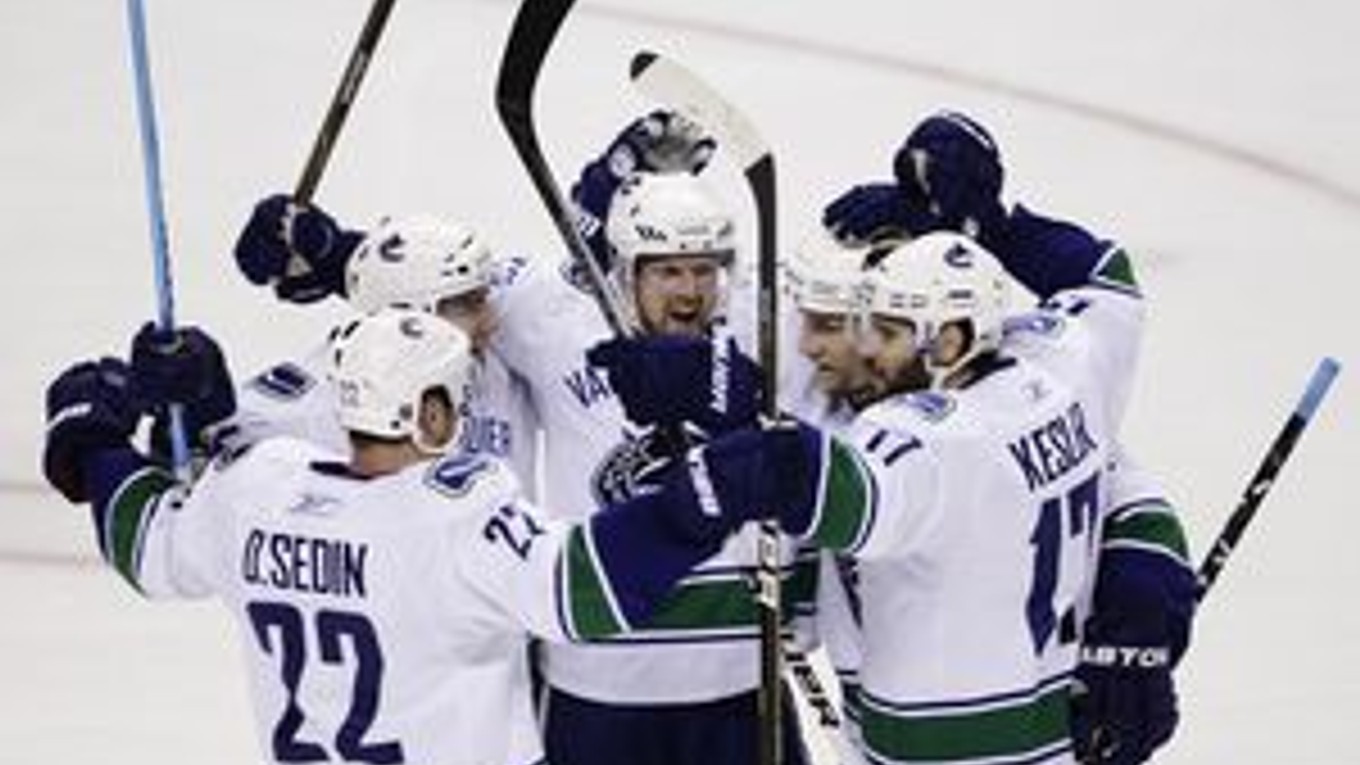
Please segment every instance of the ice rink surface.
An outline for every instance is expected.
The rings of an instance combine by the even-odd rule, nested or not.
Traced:
[[[749,112],[779,153],[782,238],[792,243],[812,230],[821,204],[852,181],[887,177],[891,153],[911,123],[942,105],[967,110],[993,129],[1006,157],[1009,199],[1084,222],[1123,241],[1137,254],[1152,306],[1140,376],[1125,430],[1126,442],[1163,476],[1182,509],[1198,555],[1224,520],[1319,356],[1357,364],[1360,272],[1360,65],[1355,56],[1360,10],[1339,0],[1100,3],[1048,0],[1025,3],[813,0],[582,0],[548,61],[540,86],[539,121],[550,161],[566,179],[645,103],[630,91],[624,74],[633,51],[650,47],[688,63]],[[0,763],[244,763],[258,760],[233,629],[213,604],[145,604],[98,564],[85,520],[37,483],[42,389],[73,358],[118,351],[155,306],[123,2],[51,0],[0,7],[0,202],[7,239],[1,320],[0,593]],[[368,3],[359,0],[239,0],[229,3],[148,2],[178,317],[212,328],[242,373],[310,345],[339,309],[285,308],[238,278],[230,262],[230,245],[254,198],[293,186]],[[1350,544],[1360,506],[1344,472],[1357,466],[1356,369],[1345,370],[1199,618],[1195,642],[1181,672],[1184,724],[1157,763],[1360,763],[1360,747],[1348,726],[1360,719],[1360,613],[1352,601],[1360,564]],[[552,253],[560,246],[494,117],[490,94],[514,4],[505,0],[405,0],[398,7],[317,199],[355,226],[390,211],[443,211],[478,223],[503,251]],[[725,183],[736,205],[747,204],[734,174]]]

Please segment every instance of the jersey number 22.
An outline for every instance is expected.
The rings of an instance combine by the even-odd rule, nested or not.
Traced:
[[[405,762],[400,742],[374,743],[363,741],[376,716],[384,663],[381,648],[371,622],[360,614],[322,609],[315,614],[315,629],[322,663],[337,665],[345,663],[345,652],[342,643],[348,641],[356,665],[350,706],[345,720],[335,735],[334,746],[341,761],[390,765]],[[297,763],[326,761],[330,759],[325,748],[318,744],[297,738],[306,718],[298,700],[298,692],[307,658],[304,614],[292,605],[276,602],[251,602],[246,607],[257,640],[264,653],[280,655],[281,679],[287,694],[287,704],[272,733],[273,757],[279,762]]]

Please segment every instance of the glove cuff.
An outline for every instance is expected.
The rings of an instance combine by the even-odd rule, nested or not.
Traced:
[[[1102,667],[1129,669],[1153,669],[1171,666],[1171,649],[1165,646],[1118,645],[1105,644],[1097,645],[1082,645],[1080,649],[1080,659],[1083,664]]]

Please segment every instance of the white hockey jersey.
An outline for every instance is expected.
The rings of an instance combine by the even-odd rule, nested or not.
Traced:
[[[126,478],[104,512],[101,542],[109,560],[131,583],[149,597],[219,597],[239,622],[262,748],[270,761],[410,762],[431,765],[530,764],[542,758],[532,707],[527,660],[528,633],[554,640],[596,637],[622,627],[601,608],[610,599],[608,575],[593,564],[589,529],[550,520],[523,499],[510,468],[494,458],[461,452],[377,478],[359,478],[323,448],[281,436],[260,442],[230,463],[224,455],[201,475],[186,497],[171,489],[165,473],[148,467]]]
[[[666,453],[659,434],[629,424],[609,384],[605,370],[587,365],[584,352],[609,336],[609,330],[592,299],[568,280],[562,261],[522,259],[498,292],[501,325],[493,344],[509,366],[530,381],[532,400],[545,430],[543,504],[579,520],[603,503],[627,497]],[[755,558],[756,531],[751,528],[731,537],[722,552],[693,571],[649,624],[601,643],[544,646],[543,669],[549,684],[574,695],[607,704],[672,704],[711,701],[755,689],[758,683],[758,623],[749,577]],[[808,558],[800,569],[787,565],[784,593],[786,600],[811,597],[813,558]]]
[[[1134,297],[1109,290],[1080,288],[1012,324],[1007,351],[1012,361],[962,390],[910,394],[879,403],[859,415],[842,442],[831,442],[822,480],[823,492],[810,536],[858,558],[863,650],[859,717],[867,756],[875,762],[1072,762],[1067,710],[1071,674],[1077,659],[1078,604],[1088,592],[1098,550],[1099,514],[1109,490],[1107,471],[1136,354],[1143,305]]]

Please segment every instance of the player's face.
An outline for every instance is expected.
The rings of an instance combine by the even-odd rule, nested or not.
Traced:
[[[498,324],[494,309],[489,300],[489,290],[484,287],[440,300],[437,309],[439,315],[462,329],[468,336],[474,353],[480,355],[489,344]]]
[[[418,426],[420,430],[420,442],[441,451],[452,445],[453,439],[457,432],[457,414],[446,396],[427,393],[421,400]]]
[[[904,319],[876,315],[870,318],[860,350],[874,379],[874,389],[887,393],[920,390],[929,387],[929,378],[918,352],[917,336],[913,323]]]
[[[699,335],[706,331],[719,302],[724,284],[724,269],[714,257],[702,255],[675,255],[659,257],[653,256],[639,262],[636,268],[634,297],[638,316],[644,330],[652,334]]]
[[[852,318],[844,314],[819,312],[805,310],[801,312],[801,322],[798,349],[814,366],[814,384],[824,393],[833,398],[858,398],[873,383],[870,369],[859,349]]]

